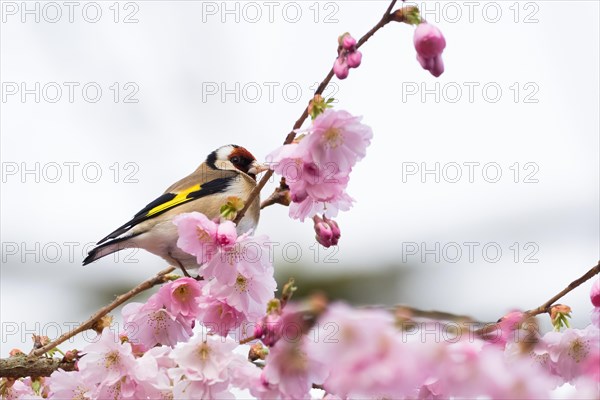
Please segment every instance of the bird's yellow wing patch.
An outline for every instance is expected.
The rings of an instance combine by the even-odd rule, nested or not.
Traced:
[[[116,238],[126,232],[134,226],[142,222],[155,217],[179,205],[218,193],[225,192],[233,181],[234,177],[225,177],[223,178],[217,178],[201,184],[197,184],[183,190],[165,193],[150,203],[140,211],[129,221],[98,242],[98,244],[102,244],[108,240]]]
[[[180,204],[189,200],[189,194],[193,192],[199,191],[202,185],[198,184],[175,194],[171,200],[166,201],[163,203],[154,207],[147,212],[145,216],[149,217],[156,214],[175,206]]]

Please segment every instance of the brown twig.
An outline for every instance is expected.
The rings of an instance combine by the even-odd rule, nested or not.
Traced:
[[[398,318],[406,318],[410,319],[415,318],[421,318],[442,321],[451,321],[461,323],[479,324],[484,325],[484,323],[478,321],[469,316],[455,314],[447,312],[434,310],[424,310],[404,305],[399,305],[392,309]]]
[[[58,338],[44,346],[35,350],[30,354],[33,356],[39,356],[51,350],[72,337],[80,333],[93,327],[99,320],[117,307],[138,294],[158,284],[164,283],[166,280],[165,276],[175,270],[175,267],[169,267],[169,268],[162,270],[153,277],[141,283],[126,293],[119,296],[112,302],[99,310],[90,317],[86,322],[79,326],[62,335]]]
[[[242,210],[238,212],[236,217],[233,222],[238,224],[254,201],[259,195],[262,190],[273,174],[273,170],[267,170],[257,185],[249,195]],[[359,39],[356,47],[359,48],[373,36],[376,32],[387,24],[392,21],[391,16],[391,12],[397,1],[398,0],[392,0],[381,20],[370,30]],[[307,106],[302,113],[300,117],[295,123],[292,129],[288,134],[283,144],[291,144],[296,135],[296,130],[300,128],[309,115],[308,106]],[[315,95],[321,95],[334,76],[333,67],[328,73],[323,81],[319,85],[314,94]]]
[[[282,177],[279,185],[270,196],[266,200],[261,203],[261,209],[263,209],[274,204],[280,204],[288,207],[291,201],[290,195],[289,188],[286,183],[284,177]]]
[[[567,287],[557,294],[550,299],[542,305],[532,310],[526,312],[529,316],[533,316],[545,313],[549,313],[551,308],[557,301],[570,292],[576,288],[596,275],[600,274],[600,261],[598,264],[592,268],[587,272],[579,278],[570,283]]]
[[[582,284],[600,273],[600,261],[598,264],[592,268],[583,275],[569,284],[565,289],[555,295],[542,305],[534,309],[525,312],[521,321],[522,322],[526,321],[540,314],[550,313],[551,309],[556,302],[570,292]],[[479,336],[484,336],[489,333],[495,331],[498,327],[499,321],[493,324],[489,324],[476,332]]]

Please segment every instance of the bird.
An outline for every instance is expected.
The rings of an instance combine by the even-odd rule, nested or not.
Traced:
[[[186,253],[177,247],[177,228],[172,221],[174,217],[182,213],[199,212],[211,219],[220,217],[220,207],[227,203],[229,197],[237,197],[245,201],[250,193],[257,185],[256,176],[269,168],[264,164],[260,164],[246,148],[231,144],[222,146],[211,152],[203,163],[192,173],[168,187],[164,193],[142,209],[131,219],[100,240],[83,261],[84,266],[101,258],[124,249],[133,248],[141,248],[162,258],[171,265],[179,266],[185,276],[190,276],[189,272],[197,271],[199,267],[195,256]],[[236,227],[239,235],[255,228],[259,221],[260,200],[258,195]]]

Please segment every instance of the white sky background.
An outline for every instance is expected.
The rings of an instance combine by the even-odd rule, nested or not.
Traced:
[[[483,320],[494,320],[510,309],[536,307],[598,261],[599,141],[599,4],[594,1],[474,2],[427,2],[425,17],[443,31],[448,44],[443,56],[447,72],[436,80],[418,66],[412,42],[413,27],[394,23],[377,33],[363,48],[363,65],[325,93],[340,99],[336,106],[362,116],[375,132],[367,157],[353,171],[348,192],[357,200],[354,209],[337,217],[343,233],[338,252],[322,251],[314,263],[312,224],[289,220],[283,206],[264,210],[258,231],[283,244],[275,252],[276,265],[294,275],[301,266],[307,276],[343,276],[351,272],[376,273],[391,267],[405,271],[393,299],[411,305],[474,315]],[[1,223],[2,260],[1,287],[2,357],[14,346],[28,351],[36,321],[50,336],[66,322],[82,321],[99,306],[96,293],[127,288],[165,267],[163,260],[148,254],[130,254],[135,263],[109,258],[81,268],[85,245],[103,237],[164,191],[171,183],[192,171],[214,149],[229,142],[245,146],[260,160],[280,144],[334,60],[337,36],[347,30],[358,38],[376,23],[389,3],[370,1],[273,3],[272,22],[265,2],[227,2],[232,14],[223,14],[225,3],[192,1],[139,1],[127,3],[98,2],[102,15],[94,24],[96,6],[78,1],[70,24],[68,7],[58,1],[62,16],[55,24],[56,7],[27,1],[30,10],[38,4],[39,16],[23,13],[22,2],[2,2],[0,79],[2,84],[0,157],[2,161]],[[588,324],[589,283],[563,300],[574,308],[575,325]],[[402,175],[415,166],[433,169],[439,163],[439,183],[433,174]],[[39,104],[32,93],[21,98],[21,82],[33,91],[39,81]],[[90,83],[103,91],[97,103],[93,86],[83,95],[82,87]],[[439,251],[423,260],[420,252],[438,244]],[[303,256],[295,263],[288,262],[298,246]],[[65,82],[76,82],[72,103]],[[472,183],[466,163],[476,163]],[[457,163],[461,168],[462,178],[453,184]],[[285,243],[295,243],[287,255],[280,251]],[[62,97],[53,104],[57,84],[62,90]],[[472,260],[466,242],[476,242]],[[498,247],[503,251],[497,262],[491,262]],[[233,92],[222,97],[221,84]],[[124,102],[132,92],[137,103]],[[40,173],[23,174],[23,169],[36,169]],[[127,15],[138,23],[123,23]],[[492,184],[498,168],[502,176]],[[102,176],[94,183],[98,166]]]

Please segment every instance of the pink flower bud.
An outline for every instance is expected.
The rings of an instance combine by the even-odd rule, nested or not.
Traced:
[[[353,68],[357,68],[361,63],[362,57],[362,53],[359,51],[355,51],[350,53],[347,55],[347,63],[348,67]]]
[[[256,326],[254,330],[254,337],[261,340],[265,345],[271,347],[280,339],[281,335],[281,316],[276,314],[269,314],[258,321]]]
[[[333,245],[337,245],[339,240],[341,236],[341,231],[338,225],[334,220],[328,219],[324,216],[324,221],[330,228],[332,232],[332,236],[331,243]]]
[[[423,22],[417,26],[414,35],[414,45],[417,52],[417,58],[423,68],[429,71],[436,77],[440,76],[444,71],[444,67],[441,55],[446,46],[446,41],[440,30],[436,27],[425,22]]]
[[[445,39],[440,30],[436,27],[425,22],[418,25],[414,34],[414,44],[418,54],[425,58],[430,58],[441,55],[446,45]]]
[[[597,279],[592,286],[590,294],[591,301],[594,306],[596,307],[600,307],[600,279]]]
[[[323,222],[315,224],[316,240],[322,245],[327,248],[332,245],[332,239],[333,235],[330,226]]]
[[[349,73],[349,68],[344,57],[340,56],[336,60],[333,67],[333,70],[335,74],[338,79],[345,79],[348,77]]]
[[[342,47],[346,50],[350,50],[348,51],[354,50],[357,43],[355,39],[348,33],[347,33],[343,36],[342,41]]]

